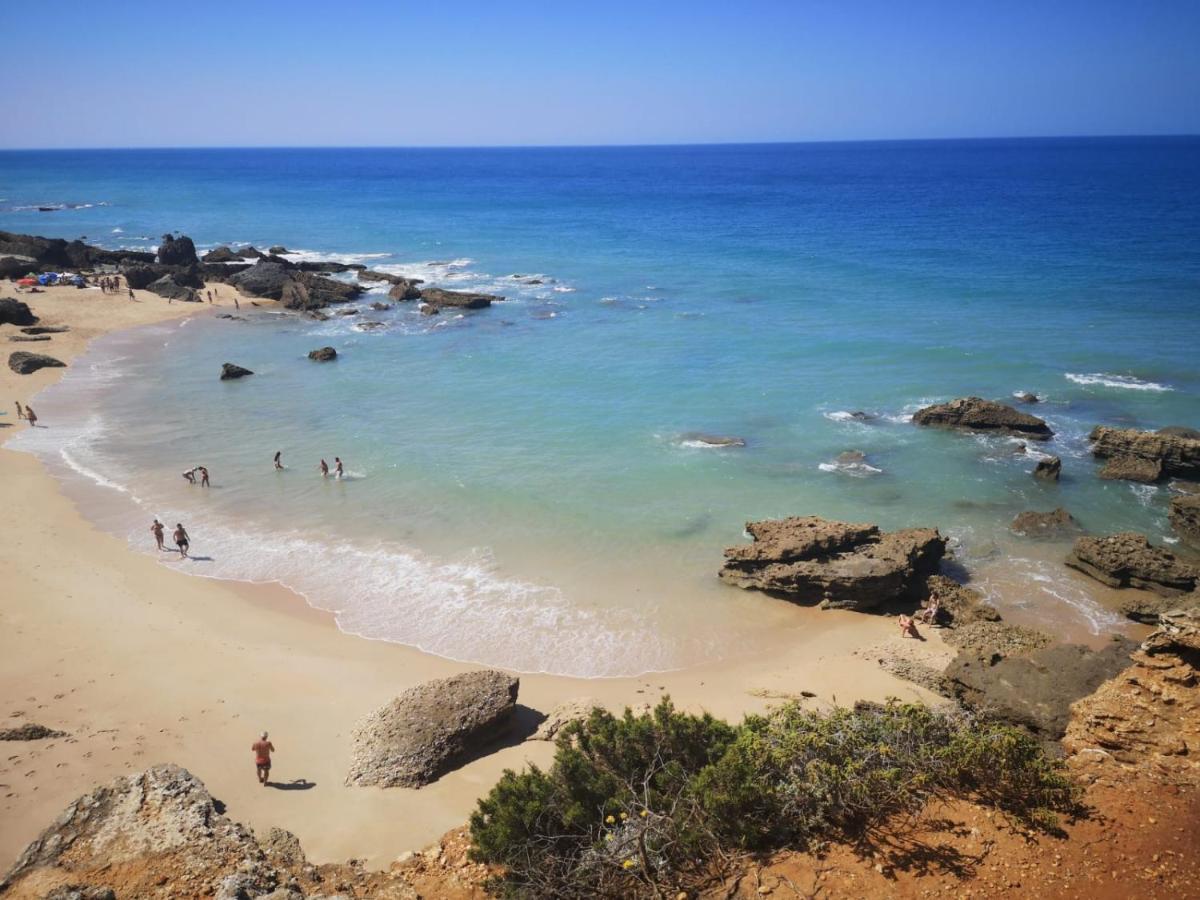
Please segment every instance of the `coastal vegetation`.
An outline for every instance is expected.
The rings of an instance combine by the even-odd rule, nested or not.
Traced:
[[[616,716],[599,708],[560,731],[552,767],[506,772],[470,818],[473,855],[478,861],[500,865],[506,874],[492,882],[494,892],[505,897],[666,897],[696,890],[729,874],[747,853],[793,848],[817,850],[831,841],[867,846],[890,833],[904,830],[931,802],[961,797],[999,810],[1032,829],[1056,829],[1060,815],[1078,812],[1080,789],[1038,742],[1018,728],[971,715],[894,701],[816,713],[791,702],[765,715],[750,716],[738,725],[680,711],[666,698],[653,711]]]

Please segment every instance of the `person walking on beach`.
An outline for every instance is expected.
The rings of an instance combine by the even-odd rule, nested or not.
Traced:
[[[36,427],[37,421],[37,417],[32,408],[26,403],[25,410],[25,418],[31,427]]]
[[[327,462],[321,458],[319,467],[322,477],[328,477],[329,472],[329,468]]]
[[[150,529],[156,540],[157,548],[160,552],[164,550],[164,526],[156,517]]]
[[[274,457],[274,468],[277,470],[282,470],[283,468],[281,461],[281,451],[277,451]]]
[[[17,415],[19,420],[22,420],[26,417],[19,401],[16,401],[16,407]]]
[[[202,487],[210,487],[208,470],[203,465],[197,468],[201,477],[201,481],[200,483]]]
[[[173,533],[173,539],[179,549],[182,558],[188,558],[187,550],[190,545],[190,538],[184,527],[181,523],[177,523],[176,527]]]
[[[339,457],[335,457],[335,474],[338,479],[344,478],[344,469],[343,464]]]
[[[264,787],[268,785],[269,774],[271,766],[271,753],[276,750],[269,738],[268,732],[263,731],[260,739],[252,744],[252,751],[255,755],[255,763],[258,780]]]
[[[207,290],[207,299],[210,306],[213,302],[213,295],[211,290]]]

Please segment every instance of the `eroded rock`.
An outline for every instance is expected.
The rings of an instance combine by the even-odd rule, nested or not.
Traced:
[[[1033,477],[1044,480],[1057,482],[1060,478],[1062,465],[1061,459],[1055,455],[1051,457],[1039,460],[1034,468]]]
[[[1006,405],[976,397],[968,397],[924,408],[913,415],[912,420],[917,425],[965,429],[974,431],[1017,435],[1036,440],[1047,440],[1055,434],[1042,419],[1020,411]]]
[[[221,371],[220,380],[232,380],[255,374],[250,370],[232,363],[224,363]]]
[[[482,293],[452,291],[439,288],[426,288],[419,292],[420,299],[429,305],[440,309],[450,307],[456,308],[477,309],[486,308],[494,302],[499,302],[505,299],[501,296]],[[388,294],[395,299],[407,299],[395,296],[396,287]]]
[[[1183,494],[1172,499],[1169,511],[1169,521],[1173,529],[1184,544],[1196,550],[1200,550],[1200,494]]]
[[[337,352],[334,347],[327,346],[322,348],[312,350],[308,354],[309,360],[322,361],[331,361],[337,358]]]
[[[7,324],[19,326],[32,326],[38,321],[38,317],[33,314],[30,308],[26,303],[10,298],[0,298],[0,325]]]
[[[9,366],[11,370],[21,375],[31,374],[43,368],[52,367],[65,367],[65,363],[55,358],[46,355],[22,351],[16,351],[9,356]]]
[[[1082,537],[1077,540],[1065,563],[1113,588],[1141,588],[1165,595],[1176,595],[1190,592],[1196,588],[1200,570],[1180,560],[1168,550],[1151,545],[1143,534],[1125,532],[1101,537]]]
[[[1188,429],[1171,428],[1158,432],[1152,432],[1097,426],[1089,435],[1094,456],[1108,461],[1099,476],[1109,479],[1122,479],[1150,483],[1167,476],[1200,480],[1200,439],[1177,433]]]
[[[1064,508],[1060,507],[1048,512],[1026,511],[1016,516],[1010,526],[1012,531],[1023,536],[1056,539],[1067,537],[1080,531],[1079,525],[1071,514]]]

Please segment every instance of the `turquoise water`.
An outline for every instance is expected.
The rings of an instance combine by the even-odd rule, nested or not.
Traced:
[[[788,605],[717,584],[722,547],[738,542],[746,519],[809,513],[895,526],[933,524],[954,536],[958,560],[999,603],[1069,632],[1102,632],[1119,624],[1088,583],[1061,568],[1062,547],[1039,548],[1006,533],[1015,512],[1065,505],[1093,531],[1133,528],[1170,542],[1165,512],[1172,488],[1099,482],[1084,439],[1093,424],[1200,426],[1200,139],[1097,139],[551,150],[259,150],[0,154],[0,227],[143,248],[174,228],[202,243],[278,244],[511,298],[479,314],[424,319],[407,306],[352,316],[319,323],[254,311],[241,323],[204,317],[105,339],[37,404],[49,429],[16,442],[75,472],[103,478],[122,512],[106,511],[105,524],[144,547],[147,514],[189,524],[198,575],[282,581],[337,615],[344,630],[481,662],[580,675],[627,674],[725,657],[800,628]],[[1012,441],[920,430],[906,420],[919,405],[968,394],[1001,399],[1034,390],[1057,439],[1017,455]],[[1064,457],[1063,483],[1043,486],[1029,476],[1040,450]],[[741,436],[744,449],[696,447],[691,431]],[[211,492],[187,487],[178,472],[203,462],[214,475]],[[321,480],[315,464],[340,455],[351,476],[341,483]],[[216,381],[225,360],[258,373],[238,383]],[[306,351],[330,343],[340,354],[335,364],[309,363]],[[870,469],[838,467],[837,455],[864,450]],[[60,203],[74,205],[49,214],[20,208]],[[844,415],[859,409],[875,417],[865,424]],[[277,448],[289,469],[271,469]]]

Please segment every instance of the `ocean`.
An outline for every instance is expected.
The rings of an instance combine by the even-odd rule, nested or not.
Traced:
[[[723,547],[741,542],[746,520],[809,514],[894,526],[935,525],[951,536],[958,569],[1012,618],[1086,640],[1126,627],[1098,586],[1060,564],[1067,547],[1015,538],[1007,527],[1018,511],[1066,506],[1089,531],[1137,530],[1168,546],[1175,540],[1165,516],[1173,488],[1098,480],[1085,436],[1096,423],[1143,428],[1200,424],[1200,138],[1124,138],[545,149],[274,149],[0,152],[0,229],[148,250],[169,230],[190,234],[202,251],[223,244],[286,245],[296,258],[331,258],[509,298],[482,312],[421,317],[410,303],[374,312],[387,286],[357,302],[358,314],[319,322],[243,307],[244,322],[209,316],[104,337],[35,403],[46,428],[9,441],[46,459],[92,519],[151,554],[150,517],[187,524],[198,560],[163,562],[201,576],[286,584],[349,632],[471,662],[578,676],[622,676],[762,652],[805,626],[792,605],[717,582]],[[920,429],[907,420],[920,405],[971,394],[1001,400],[1032,390],[1057,437],[1046,445]],[[1062,482],[1038,483],[1029,474],[1041,453],[1063,457]],[[210,491],[186,485],[179,473],[201,463],[213,473]],[[745,447],[707,448],[696,433],[741,437]],[[344,459],[346,480],[322,480],[317,462]],[[224,361],[255,370],[240,382],[217,381]],[[308,350],[333,345],[337,362],[310,363]],[[863,451],[866,464],[837,462],[844,451]]]

